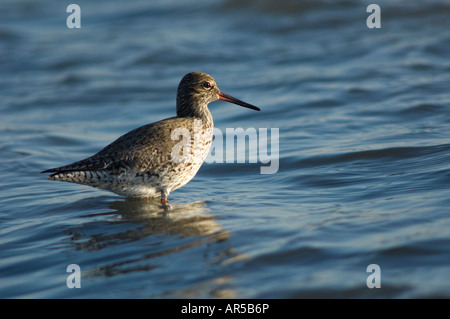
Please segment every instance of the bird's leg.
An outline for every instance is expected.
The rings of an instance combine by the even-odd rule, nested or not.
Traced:
[[[166,205],[168,201],[167,199],[169,192],[168,193],[167,189],[163,189],[165,190],[161,190],[161,204]]]

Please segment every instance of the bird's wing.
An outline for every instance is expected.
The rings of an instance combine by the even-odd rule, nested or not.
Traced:
[[[172,131],[178,127],[190,127],[189,122],[194,120],[188,118],[180,120],[180,118],[171,118],[143,126],[133,130],[120,137],[96,154],[88,158],[63,166],[50,169],[41,173],[52,173],[56,174],[80,171],[98,171],[107,170],[114,174],[127,169],[151,173],[157,172],[164,164],[171,160],[171,153],[173,148],[179,140],[172,140]]]

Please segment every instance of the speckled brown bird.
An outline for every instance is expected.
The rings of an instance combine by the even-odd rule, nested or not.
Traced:
[[[125,134],[96,154],[90,157],[72,164],[46,170],[41,173],[51,173],[48,179],[76,183],[102,189],[106,189],[123,196],[147,198],[161,196],[161,203],[166,204],[168,196],[171,192],[185,185],[195,176],[208,154],[212,142],[214,125],[212,116],[208,108],[209,103],[218,100],[227,101],[248,108],[259,111],[259,108],[235,98],[220,91],[214,79],[209,74],[198,72],[193,72],[184,76],[179,84],[177,92],[176,107],[177,116],[140,127]]]

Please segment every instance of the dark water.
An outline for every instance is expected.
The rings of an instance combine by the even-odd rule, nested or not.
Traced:
[[[67,29],[66,2],[10,0],[0,2],[0,298],[307,298],[389,298],[450,297],[450,5],[448,1],[377,1],[381,8],[381,29],[369,29],[366,24],[368,1],[187,1],[76,1],[81,8],[81,29]],[[224,132],[226,128],[279,128],[279,170],[274,174],[260,174],[261,163],[205,163],[193,181],[171,194],[171,208],[164,210],[159,204],[128,200],[110,193],[78,185],[47,181],[39,171],[78,160],[93,154],[130,129],[174,115],[176,86],[183,75],[194,70],[213,74],[222,90],[262,108],[259,113],[221,102],[210,104],[216,126]],[[68,289],[66,267],[72,263],[81,267],[81,288]],[[369,264],[379,264],[381,288],[367,288]]]

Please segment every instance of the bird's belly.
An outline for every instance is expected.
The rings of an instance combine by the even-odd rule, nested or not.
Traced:
[[[170,192],[183,186],[189,182],[196,174],[201,166],[202,163],[190,163],[169,168],[152,173],[129,171],[114,177],[112,182],[101,185],[97,185],[97,187],[107,189],[117,194],[128,197],[156,197],[161,195],[161,191],[166,191]]]
[[[151,186],[153,185],[137,184],[122,184],[117,187],[109,187],[108,189],[116,194],[128,197],[140,197],[144,198],[153,197],[157,197],[161,194],[157,187]]]

